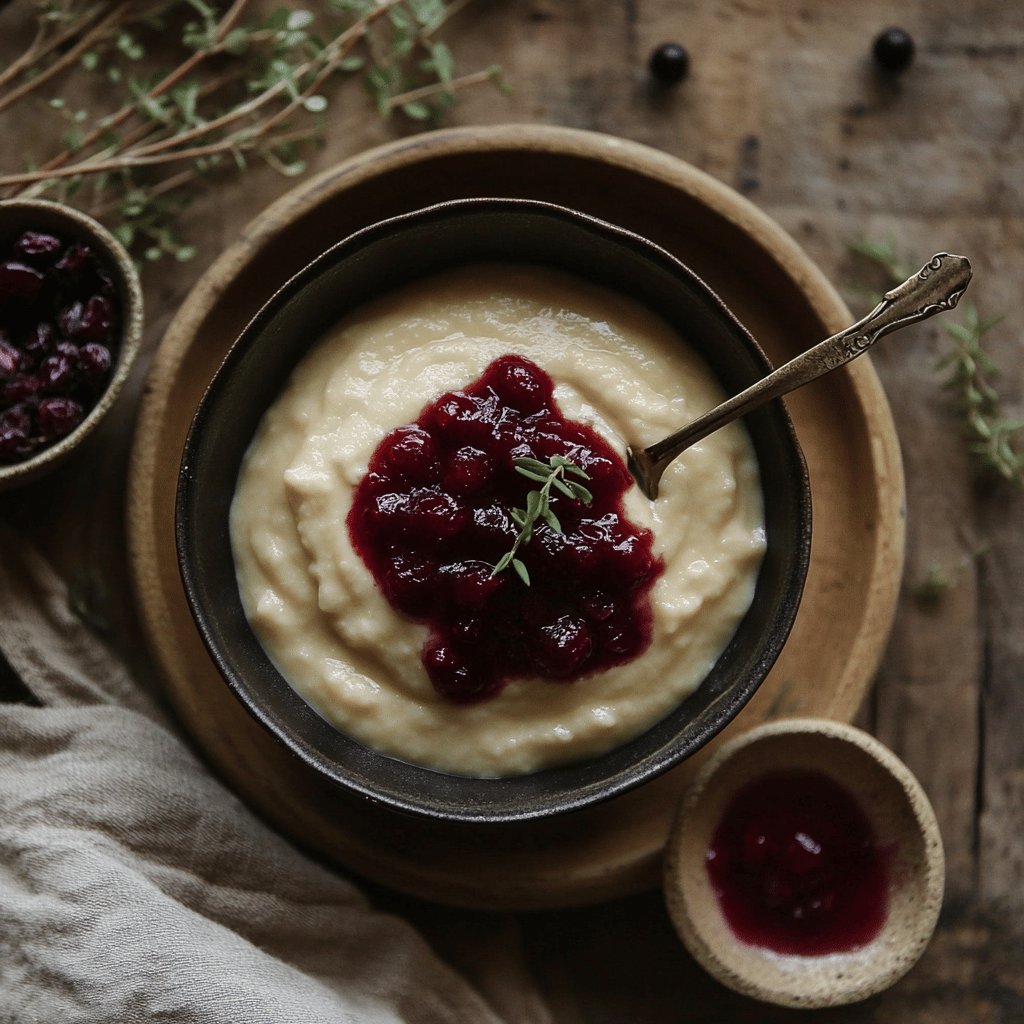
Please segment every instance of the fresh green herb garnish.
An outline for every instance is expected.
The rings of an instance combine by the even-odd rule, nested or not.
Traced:
[[[516,471],[531,480],[541,483],[541,487],[527,493],[525,509],[513,508],[509,512],[520,530],[512,547],[494,566],[491,576],[497,575],[511,565],[525,585],[530,586],[530,577],[526,566],[516,555],[521,545],[529,543],[538,520],[542,520],[549,528],[558,533],[563,533],[561,524],[550,507],[550,498],[552,487],[568,498],[579,500],[588,505],[592,502],[593,497],[590,491],[577,480],[590,480],[587,473],[568,458],[556,455],[550,457],[547,463],[531,458],[517,458],[513,460]],[[567,479],[567,474],[579,479]]]

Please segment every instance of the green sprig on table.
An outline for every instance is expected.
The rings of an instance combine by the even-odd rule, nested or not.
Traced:
[[[1024,456],[1020,440],[1024,427],[1024,421],[1006,418],[1001,397],[995,385],[998,369],[983,345],[983,337],[1002,320],[1002,316],[982,320],[975,305],[962,301],[959,306],[961,321],[943,320],[943,330],[954,341],[954,349],[938,361],[937,370],[946,372],[941,386],[958,395],[963,428],[975,465],[983,476],[1002,480],[1019,487],[1024,485]],[[859,238],[846,243],[850,252],[870,262],[882,271],[888,283],[896,285],[907,279],[916,269],[901,258],[893,242]]]
[[[511,566],[525,585],[530,586],[530,578],[527,566],[516,556],[520,547],[531,540],[537,522],[542,521],[555,532],[563,533],[561,524],[550,506],[551,489],[555,488],[565,496],[589,505],[593,499],[592,493],[578,480],[590,480],[589,475],[571,460],[563,456],[552,455],[547,463],[528,457],[515,458],[513,462],[516,472],[543,485],[527,494],[525,508],[511,508],[510,513],[519,530],[512,548],[502,556],[493,568],[492,577]],[[577,478],[570,480],[565,474]]]
[[[319,11],[280,8],[262,19],[252,15],[250,0],[218,4],[200,0],[153,0],[126,4],[119,0],[38,0],[4,10],[4,21],[22,6],[34,8],[35,32],[25,50],[0,69],[0,111],[24,108],[24,116],[40,116],[29,103],[42,99],[42,112],[54,118],[53,151],[34,157],[26,169],[0,165],[0,197],[44,196],[79,207],[109,223],[123,244],[147,261],[192,258],[194,249],[179,238],[177,223],[198,182],[230,170],[242,172],[254,162],[268,164],[287,177],[305,173],[309,149],[322,143],[335,82],[348,76],[361,75],[380,117],[398,112],[418,122],[434,119],[450,106],[461,88],[500,78],[495,66],[457,77],[453,53],[436,33],[471,0],[326,0]]]
[[[955,342],[955,349],[938,362],[939,368],[947,371],[944,387],[958,394],[971,453],[984,472],[1019,486],[1024,485],[1024,455],[1016,443],[1024,427],[1024,421],[1008,419],[1002,413],[1000,396],[993,383],[999,372],[982,344],[982,337],[1002,320],[1002,316],[983,321],[972,303],[961,303],[962,321],[944,324],[946,332]]]

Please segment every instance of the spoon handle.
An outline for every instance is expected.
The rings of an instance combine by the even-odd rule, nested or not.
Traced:
[[[900,285],[885,293],[881,302],[867,316],[786,363],[762,379],[677,432],[644,450],[656,490],[661,471],[681,452],[727,423],[841,366],[865,352],[883,335],[956,306],[973,274],[968,258],[939,252],[919,272]]]

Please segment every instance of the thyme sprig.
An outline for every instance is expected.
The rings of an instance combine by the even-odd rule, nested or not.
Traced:
[[[943,320],[944,331],[954,342],[953,350],[940,358],[935,369],[946,372],[941,386],[958,394],[962,425],[975,466],[983,476],[996,478],[1020,486],[1024,485],[1024,451],[1021,446],[1024,421],[1007,418],[1003,411],[1001,397],[995,385],[998,369],[984,346],[983,337],[1004,318],[982,319],[974,305],[966,301],[959,303],[960,321]],[[900,284],[914,272],[914,268],[899,256],[895,243],[858,238],[846,243],[849,251],[874,265],[891,285]]]
[[[0,162],[0,196],[45,196],[80,207],[109,222],[122,242],[146,259],[190,258],[195,250],[177,238],[177,221],[198,180],[263,162],[288,177],[305,173],[309,148],[323,143],[336,82],[360,75],[381,117],[398,112],[418,122],[436,118],[453,103],[460,88],[499,78],[497,67],[456,76],[453,52],[436,34],[469,0],[327,0],[314,10],[281,8],[263,16],[253,0],[34,0],[35,33],[22,54],[0,69],[0,110],[8,117],[56,118],[53,150],[34,154],[23,171]]]
[[[578,480],[590,480],[589,475],[571,460],[563,456],[552,455],[546,463],[533,458],[521,457],[513,460],[516,472],[531,480],[541,483],[542,487],[527,492],[525,509],[513,508],[509,512],[519,530],[512,548],[502,556],[492,569],[491,577],[499,574],[511,565],[524,584],[530,586],[531,582],[527,566],[516,556],[520,547],[530,542],[537,522],[542,520],[553,532],[562,533],[562,525],[549,505],[552,487],[568,498],[581,501],[588,506],[593,500],[593,494]],[[568,480],[566,473],[576,478]]]
[[[943,387],[958,394],[970,450],[980,468],[985,472],[1019,486],[1024,485],[1024,454],[1019,445],[1019,437],[1024,429],[1024,421],[1007,419],[1001,415],[1001,399],[993,383],[999,372],[981,343],[984,335],[1002,320],[1002,316],[986,320],[981,319],[976,308],[971,303],[961,303],[962,321],[944,324],[946,332],[955,342],[954,350],[939,361],[937,368],[948,371]]]

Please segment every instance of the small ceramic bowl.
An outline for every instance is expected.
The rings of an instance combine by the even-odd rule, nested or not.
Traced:
[[[723,746],[695,778],[680,808],[668,845],[664,877],[665,894],[672,921],[689,952],[718,981],[740,993],[774,1004],[803,1008],[835,1006],[860,1001],[892,985],[917,962],[933,933],[941,906],[944,882],[944,854],[935,815],[919,783],[899,759],[870,735],[849,725],[824,720],[806,719],[774,722],[755,729]],[[826,777],[848,795],[866,818],[879,856],[884,857],[882,911],[867,940],[843,951],[827,946],[818,951],[780,952],[767,941],[740,938],[722,910],[721,886],[712,883],[708,858],[722,822],[737,795],[767,779],[807,772]],[[852,886],[857,870],[844,865],[841,877]],[[830,816],[835,820],[843,812],[833,803]],[[815,942],[814,927],[806,933]]]
[[[143,321],[143,298],[139,277],[131,259],[120,243],[94,219],[70,207],[50,201],[13,199],[0,201],[0,243],[4,250],[26,231],[38,231],[55,235],[63,241],[89,245],[113,279],[120,318],[118,337],[112,347],[113,362],[105,389],[80,424],[68,434],[19,461],[0,462],[0,492],[26,484],[59,465],[92,433],[114,403],[125,383],[140,347]]]
[[[177,542],[180,573],[200,633],[223,678],[250,712],[303,761],[341,788],[402,811],[453,821],[502,822],[549,816],[587,806],[640,784],[681,761],[714,737],[751,697],[778,656],[797,611],[810,553],[810,496],[803,459],[787,415],[779,403],[756,412],[747,421],[760,466],[766,509],[767,548],[751,608],[723,655],[695,693],[645,734],[598,758],[517,777],[471,778],[448,775],[377,753],[347,737],[314,712],[280,676],[249,627],[238,594],[228,527],[228,512],[242,459],[262,416],[309,345],[353,307],[409,280],[459,264],[499,260],[554,267],[624,292],[657,310],[686,337],[700,340],[701,351],[729,393],[740,390],[769,370],[764,354],[721,302],[693,273],[666,252],[630,232],[566,208],[526,200],[476,199],[448,202],[370,226],[332,247],[284,286],[244,330],[199,404],[183,453],[177,503]]]

